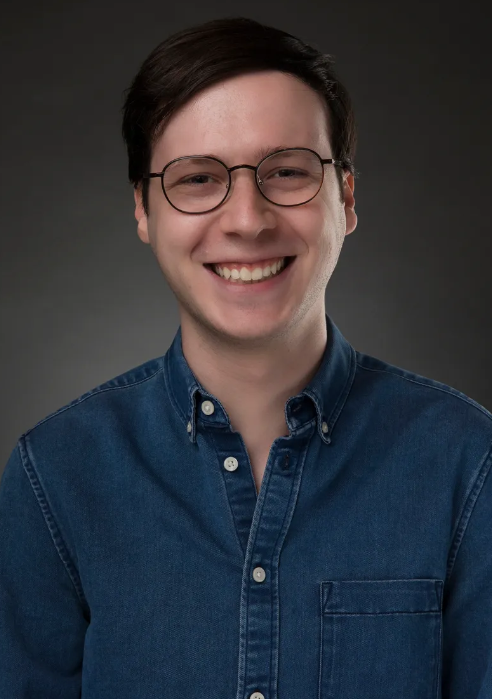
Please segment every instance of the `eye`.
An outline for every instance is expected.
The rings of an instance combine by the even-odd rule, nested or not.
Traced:
[[[205,182],[193,182],[193,180],[210,178],[211,176],[204,174],[198,174],[182,179],[179,184],[208,184]]]
[[[308,173],[299,169],[291,168],[280,168],[279,170],[273,171],[267,175],[264,179],[269,179],[274,178],[275,175],[280,175],[274,179],[282,179],[284,180],[293,179],[296,177],[304,178]]]

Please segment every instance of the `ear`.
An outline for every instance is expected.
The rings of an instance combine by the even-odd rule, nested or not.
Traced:
[[[349,172],[345,170],[343,178],[344,178],[343,190],[345,205],[346,229],[346,235],[350,234],[357,227],[357,216],[354,209],[355,205],[355,199],[353,195],[355,183],[353,175]]]
[[[147,217],[144,211],[142,197],[142,188],[140,184],[138,187],[134,188],[135,212],[135,217],[138,223],[137,228],[137,233],[142,242],[149,244],[148,225]]]

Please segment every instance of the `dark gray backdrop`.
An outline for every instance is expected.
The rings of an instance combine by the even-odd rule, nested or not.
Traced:
[[[186,26],[229,14],[249,16],[295,34],[336,57],[335,67],[353,97],[360,140],[355,164],[362,174],[354,186],[359,227],[347,238],[337,267],[327,289],[327,311],[356,349],[456,387],[492,411],[491,237],[488,205],[491,181],[491,107],[490,4],[468,1],[453,9],[447,2],[284,2],[200,2],[172,3],[160,1],[4,2],[1,21],[0,200],[1,408],[0,473],[18,437],[42,418],[100,383],[166,351],[179,325],[176,303],[151,251],[137,237],[125,150],[120,136],[122,95],[146,55],[168,35]]]

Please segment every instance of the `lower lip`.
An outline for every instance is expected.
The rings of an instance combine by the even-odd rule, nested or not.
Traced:
[[[220,287],[226,289],[228,292],[238,294],[255,294],[264,293],[279,287],[291,277],[291,270],[294,266],[297,258],[293,258],[295,259],[277,275],[264,281],[258,282],[252,284],[237,282],[233,282],[229,281],[214,272],[209,268],[205,266],[205,270],[216,280]]]

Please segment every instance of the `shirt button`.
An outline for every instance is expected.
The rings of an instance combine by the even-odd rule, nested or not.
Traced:
[[[258,582],[263,582],[265,579],[266,575],[265,570],[261,567],[256,567],[253,571],[253,578]]]
[[[264,694],[258,691],[254,691],[250,696],[250,699],[265,699]]]
[[[191,422],[188,422],[187,427],[187,432],[190,433],[192,429],[192,427]]]
[[[202,412],[207,415],[209,415],[213,414],[214,410],[214,406],[212,402],[208,400],[207,400],[202,403],[201,408]]]
[[[227,457],[224,461],[224,468],[229,471],[235,471],[238,467],[238,460],[234,457],[230,456],[232,457]]]
[[[322,425],[322,432],[325,433],[328,431],[328,426],[326,422],[323,422]]]

